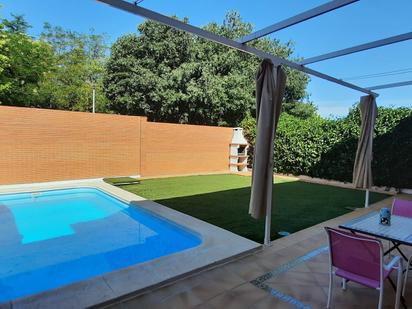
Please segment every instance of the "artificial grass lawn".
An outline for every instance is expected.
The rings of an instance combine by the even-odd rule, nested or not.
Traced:
[[[215,225],[255,241],[262,243],[264,235],[264,220],[254,220],[249,216],[248,211],[251,177],[229,174],[223,175],[191,176],[143,180],[140,184],[119,186],[122,188],[138,195]],[[275,177],[275,183],[273,187],[273,193],[274,205],[272,217],[272,226],[271,239],[279,238],[278,231],[294,232],[349,212],[348,207],[362,207],[364,203],[364,191],[355,190],[302,182],[282,177]],[[371,204],[388,197],[384,194],[370,193]]]

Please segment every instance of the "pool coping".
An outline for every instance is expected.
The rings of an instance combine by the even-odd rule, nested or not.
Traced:
[[[196,247],[141,263],[78,282],[68,285],[29,296],[16,299],[0,304],[0,308],[83,308],[110,303],[124,297],[147,292],[174,281],[194,274],[239,256],[249,254],[261,249],[262,245],[232,233],[228,231],[203,221],[182,213],[119,188],[108,184],[98,178],[94,180],[72,181],[0,186],[0,194],[5,194],[73,188],[93,188],[101,190],[125,202],[142,208],[173,223],[180,225],[198,235],[202,238],[202,243]]]

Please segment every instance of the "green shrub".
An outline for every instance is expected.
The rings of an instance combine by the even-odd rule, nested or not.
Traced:
[[[285,113],[281,115],[276,135],[274,157],[274,170],[280,173],[311,176],[348,182],[352,182],[352,172],[360,130],[360,113],[358,108],[353,108],[347,117],[338,119],[327,119],[316,116],[305,119],[298,118]],[[412,108],[389,108],[379,107],[375,130],[373,167],[374,183],[381,186],[393,186],[399,188],[412,187],[412,136]],[[244,129],[245,136],[251,145],[251,155],[253,155],[253,149],[256,133],[256,121],[252,116],[248,115],[241,124]]]
[[[372,164],[375,182],[376,185],[388,185],[399,188],[412,188],[412,116],[409,112],[409,116],[399,120],[399,123],[385,133],[376,137],[374,144],[374,160]]]

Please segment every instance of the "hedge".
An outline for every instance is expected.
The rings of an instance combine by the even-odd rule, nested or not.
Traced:
[[[360,130],[360,114],[358,108],[352,108],[348,116],[344,118],[334,119],[326,119],[319,116],[303,119],[283,113],[280,119],[275,140],[274,167],[275,172],[298,175],[306,175],[321,178],[348,182],[352,182],[352,172]],[[412,188],[412,108],[391,108],[379,107],[375,129],[374,150],[374,157],[372,165],[375,185],[402,188]],[[248,116],[243,120],[241,125],[244,129],[245,136],[251,145],[252,153],[256,132],[256,123],[254,117]]]

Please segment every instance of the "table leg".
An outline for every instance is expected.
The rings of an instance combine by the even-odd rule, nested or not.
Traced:
[[[408,261],[408,260],[407,256],[403,253],[399,247],[402,244],[398,243],[397,243],[393,241],[391,241],[393,245],[391,248],[389,248],[385,253],[384,251],[384,256],[385,256],[391,252],[396,249],[403,258],[407,261]]]
[[[397,287],[393,281],[391,277],[388,276],[387,278],[390,284],[394,290],[396,294]],[[405,300],[404,296],[401,295],[401,302],[404,308],[407,309],[406,301]]]
[[[408,257],[403,253],[399,247],[401,245],[398,243],[392,242],[396,247],[397,250],[406,261],[408,261]]]

